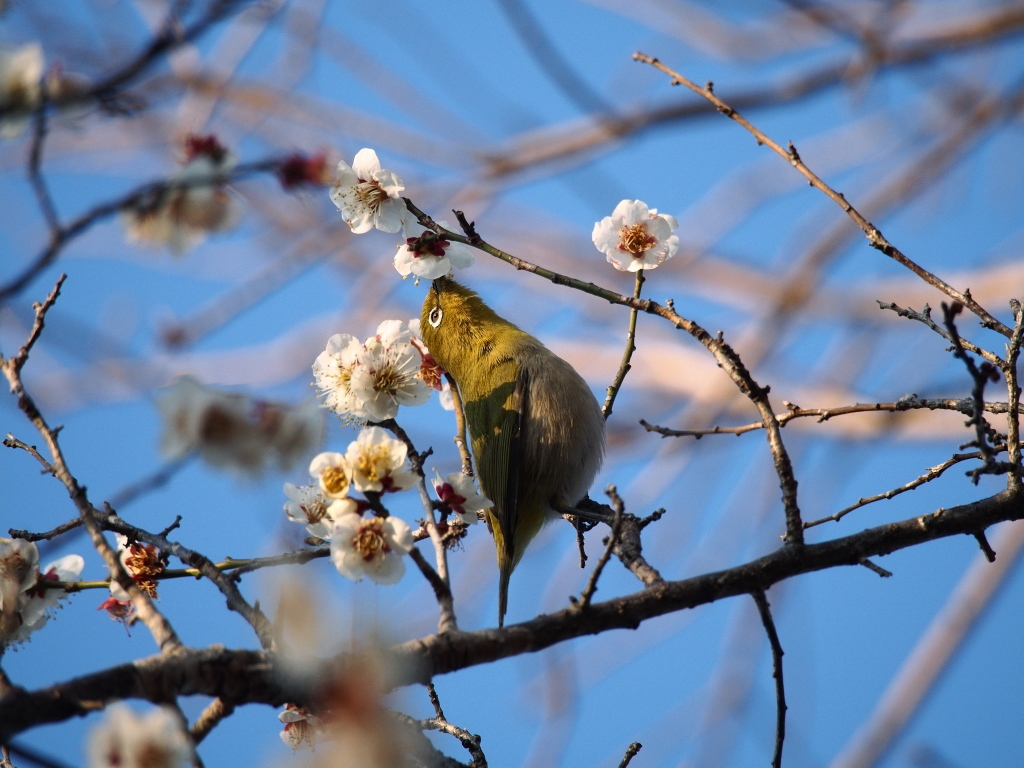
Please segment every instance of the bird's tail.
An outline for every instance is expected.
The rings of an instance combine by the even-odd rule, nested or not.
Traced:
[[[508,589],[511,575],[513,568],[511,561],[499,564],[498,619],[498,628],[503,627],[504,618],[507,610]]]

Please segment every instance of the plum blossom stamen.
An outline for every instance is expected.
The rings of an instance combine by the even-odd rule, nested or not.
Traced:
[[[620,242],[618,246],[619,250],[629,253],[635,257],[639,258],[656,243],[656,238],[648,234],[647,229],[644,223],[639,223],[626,226],[619,230]]]
[[[384,538],[384,518],[376,517],[360,523],[357,534],[352,539],[352,546],[365,562],[371,562],[382,553],[390,553],[391,549]]]

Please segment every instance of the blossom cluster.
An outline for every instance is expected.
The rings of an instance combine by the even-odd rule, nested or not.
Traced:
[[[30,43],[15,49],[0,48],[0,113],[4,114],[0,122],[0,139],[15,139],[23,133],[44,95],[51,101],[59,101],[63,103],[60,113],[62,117],[74,121],[82,107],[74,104],[76,97],[84,97],[90,87],[88,80],[81,75],[66,72],[59,66],[53,66],[43,79],[45,62],[42,47],[37,43]]]
[[[400,405],[419,405],[428,401],[431,388],[441,390],[441,371],[420,338],[418,321],[386,320],[379,325],[375,334],[362,342],[348,334],[336,334],[329,339],[325,350],[314,361],[313,370],[319,392],[324,399],[324,405],[346,419],[354,421],[382,421],[396,417]]]
[[[319,445],[323,436],[323,416],[314,400],[297,406],[251,398],[242,394],[225,392],[204,386],[191,376],[184,376],[158,397],[157,402],[163,421],[162,451],[170,460],[178,459],[197,451],[210,465],[257,473],[274,462],[283,469],[290,469]]]
[[[406,567],[400,556],[410,552],[413,541],[411,529],[404,521],[393,516],[365,518],[363,514],[371,508],[369,502],[349,497],[352,491],[380,494],[405,490],[416,484],[416,477],[406,469],[407,447],[402,441],[392,438],[381,427],[370,427],[362,430],[357,439],[348,446],[345,454],[330,452],[321,453],[312,460],[309,471],[314,483],[300,487],[286,482],[284,490],[289,499],[284,510],[291,521],[304,524],[311,535],[331,542],[331,559],[341,575],[356,581],[366,576],[377,583],[392,584],[400,580]]]
[[[382,168],[377,155],[372,149],[364,148],[355,155],[351,167],[343,161],[338,164],[336,182],[330,191],[330,196],[354,234],[360,234],[375,229],[388,233],[403,232],[404,243],[400,245],[394,259],[395,268],[402,275],[431,280],[444,276],[454,268],[463,269],[475,263],[472,250],[464,244],[447,240],[419,224],[408,210],[401,193],[406,188],[400,177],[392,171]],[[446,229],[450,228],[446,222],[439,222]]]
[[[42,582],[68,582],[77,580],[84,567],[83,557],[74,554],[63,557],[49,564],[41,570],[38,566],[39,554],[35,543],[20,539],[0,538],[0,653],[6,646],[24,643],[32,633],[44,626],[57,606],[60,599],[68,595],[63,589],[44,587]]]
[[[237,163],[237,157],[213,135],[189,135],[185,141],[181,167],[170,175],[166,184],[141,198],[122,212],[122,223],[131,242],[162,246],[166,245],[176,254],[181,254],[202,241],[207,234],[231,230],[241,218],[241,207],[226,185],[227,176]]]

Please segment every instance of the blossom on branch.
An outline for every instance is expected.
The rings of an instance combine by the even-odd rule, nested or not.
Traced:
[[[38,565],[38,549],[35,543],[20,539],[0,538],[0,654],[5,646],[26,642],[33,632],[45,625],[60,599],[67,596],[65,590],[43,586],[43,582],[65,582],[77,580],[84,566],[84,559],[78,555],[69,555],[49,564],[40,572]]]
[[[160,552],[154,545],[131,541],[123,534],[116,534],[119,558],[123,567],[142,592],[154,599],[158,598],[156,577],[165,570],[166,565]],[[113,579],[110,585],[111,596],[120,601],[129,601],[129,594]]]
[[[478,513],[493,506],[493,502],[478,491],[475,485],[474,478],[460,472],[449,474],[444,479],[435,467],[435,476],[432,483],[439,500],[455,513],[460,520],[467,524],[475,524],[479,518]]]
[[[289,519],[295,522],[306,525],[306,530],[313,536],[326,540],[330,538],[331,533],[330,520],[327,515],[331,500],[324,495],[318,484],[311,484],[303,486],[297,486],[291,483],[284,483],[284,491],[289,500],[284,505],[285,512]]]
[[[390,437],[385,430],[379,427],[370,427],[361,431],[357,439],[348,446],[345,457],[352,472],[352,483],[359,492],[395,492],[408,489],[415,485],[416,479],[414,475],[406,470],[407,446],[401,441]]]
[[[410,527],[402,520],[393,516],[364,518],[361,514],[343,514],[336,520],[331,541],[331,559],[340,574],[354,581],[360,581],[365,575],[376,583],[388,585],[399,582],[405,571],[405,564],[402,557],[411,551],[413,544],[413,535]]]
[[[622,200],[615,208],[612,215],[595,224],[591,237],[598,250],[606,254],[607,261],[620,271],[635,271],[655,268],[667,259],[675,255],[679,246],[679,237],[670,233],[679,227],[675,218],[666,214],[659,214],[656,209],[648,209],[646,204],[638,200]]]
[[[189,760],[191,756],[190,744],[174,711],[168,707],[157,708],[145,716],[140,716],[124,704],[117,704],[109,708],[106,719],[91,732],[88,745],[89,768],[177,768]]]
[[[462,269],[472,266],[475,258],[471,248],[463,243],[449,241],[413,221],[405,230],[406,243],[399,247],[394,259],[395,269],[404,277],[411,274],[418,278],[433,280],[447,275],[453,268]],[[446,229],[451,229],[447,222],[442,221],[438,223]]]
[[[166,245],[176,254],[181,254],[203,240],[207,234],[231,230],[241,217],[241,208],[226,186],[227,176],[237,163],[236,157],[212,135],[200,136],[190,135],[186,140],[183,166],[170,175],[166,185],[144,196],[122,212],[122,222],[130,242]]]
[[[310,476],[317,481],[322,494],[328,499],[341,499],[347,497],[351,488],[352,470],[345,456],[335,452],[324,452],[319,454],[312,460],[309,470]]]
[[[283,742],[294,750],[307,749],[312,750],[316,747],[318,740],[322,738],[324,729],[322,720],[303,707],[290,703],[285,705],[285,710],[278,714],[278,719],[285,725],[280,735]]]
[[[50,563],[40,570],[36,585],[23,594],[21,607],[22,625],[11,639],[14,643],[26,641],[33,632],[44,626],[57,608],[61,599],[67,598],[68,594],[64,589],[43,586],[43,582],[73,582],[78,580],[84,568],[84,560],[80,555],[70,554]]]
[[[33,110],[38,106],[41,96],[41,82],[44,66],[43,48],[37,43],[30,43],[17,49],[0,49],[0,110],[4,115],[0,122],[0,139],[9,139],[18,137],[25,129],[30,121]]]
[[[347,419],[362,421],[381,421],[396,417],[400,405],[420,405],[428,400],[430,392],[424,376],[425,357],[414,342],[412,331],[406,323],[398,320],[386,320],[378,326],[377,333],[361,344],[349,334],[336,334],[329,339],[326,349],[317,358],[312,367],[319,393],[324,398],[324,405]]]
[[[405,204],[400,194],[405,188],[401,179],[390,170],[382,169],[378,157],[372,149],[364,148],[357,153],[351,167],[342,160],[337,167],[337,183],[330,189],[330,198],[341,212],[343,219],[355,234],[365,233],[373,228],[390,233],[398,232],[402,227]]]

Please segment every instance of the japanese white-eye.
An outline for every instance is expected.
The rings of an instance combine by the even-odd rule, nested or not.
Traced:
[[[421,332],[434,360],[454,378],[463,403],[469,437],[482,492],[495,504],[485,512],[496,547],[499,576],[499,627],[504,623],[510,575],[544,522],[575,506],[586,494],[602,462],[604,449],[604,418],[595,397],[582,377],[566,362],[550,351],[537,339],[496,314],[475,293],[448,277],[434,280],[422,308]]]

